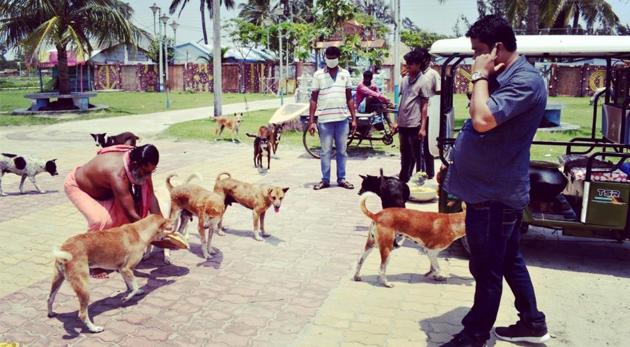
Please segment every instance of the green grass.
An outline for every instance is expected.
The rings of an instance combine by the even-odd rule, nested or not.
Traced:
[[[567,141],[572,138],[590,136],[592,120],[592,108],[589,104],[589,98],[569,97],[549,97],[549,103],[564,105],[561,119],[562,123],[568,123],[580,126],[580,130],[565,132],[537,132],[535,140],[543,140]],[[216,141],[214,122],[206,119],[179,123],[172,126],[163,133],[165,137],[184,140],[189,139],[207,141]],[[256,133],[259,126],[267,123],[275,109],[250,112],[250,117],[245,117],[241,125],[241,141],[251,143],[252,139],[245,136],[245,132]],[[348,150],[352,153],[365,151],[382,154],[395,154],[399,152],[398,145],[398,137],[395,136],[394,147],[385,145],[380,141],[373,141],[374,149],[370,150],[367,142],[363,142],[358,150],[355,141]],[[565,146],[532,146],[532,159],[543,160],[556,160],[559,154],[564,154]],[[467,106],[468,101],[465,95],[457,94],[454,99],[454,107],[456,111],[456,127],[461,127],[465,119],[469,118]],[[285,131],[282,138],[282,145],[302,146],[302,131]],[[224,132],[224,137],[229,140],[229,133]]]
[[[58,119],[51,117],[47,118],[27,116],[18,116],[6,114],[18,108],[27,108],[31,102],[23,96],[34,91],[14,90],[0,91],[0,126],[25,125],[50,124],[63,121],[80,120],[157,112],[166,111],[165,102],[166,95],[162,93],[138,92],[103,92],[89,100],[93,104],[105,104],[110,106],[109,110],[86,114],[80,117],[71,119]],[[171,110],[213,106],[213,94],[207,93],[198,93],[177,92],[169,94],[171,102]],[[262,94],[250,94],[224,93],[223,98],[223,104],[243,103],[246,97],[247,102],[276,98],[272,95]]]
[[[580,127],[578,130],[561,132],[548,132],[538,131],[534,140],[545,141],[568,141],[573,138],[578,137],[590,137],[592,124],[592,106],[589,106],[589,97],[548,97],[548,104],[562,104],[564,107],[561,114],[561,122],[576,125]],[[564,154],[566,150],[566,146],[546,146],[532,145],[531,156],[532,160],[539,160],[556,161],[559,155]],[[461,94],[456,94],[454,100],[454,107],[456,111],[456,127],[461,127],[465,119],[469,118],[467,106],[468,101],[465,95]],[[598,111],[598,122],[596,132],[596,136],[601,136],[600,132],[601,122],[601,107]]]
[[[0,89],[5,88],[39,88],[40,84],[39,83],[39,76],[33,76],[29,77],[27,76],[23,76],[19,77],[0,78]],[[48,85],[53,78],[49,76],[43,76],[43,82],[44,86]]]

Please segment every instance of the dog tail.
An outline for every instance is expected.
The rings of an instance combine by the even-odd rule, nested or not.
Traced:
[[[256,138],[259,136],[251,134],[250,133],[246,133],[246,135],[249,137]]]
[[[68,252],[60,250],[59,248],[55,248],[52,252],[56,262],[61,264],[65,264],[67,262],[72,260],[73,258],[72,254]]]
[[[223,172],[219,174],[218,174],[216,178],[216,181],[218,181],[222,179],[221,177],[225,175],[226,176],[228,177],[226,178],[231,178],[231,175],[227,172]]]
[[[171,182],[171,178],[177,176],[177,174],[170,174],[166,179],[166,185],[169,192],[169,194],[172,190],[174,186],[173,185]]]
[[[369,196],[377,196],[377,195],[371,192],[366,192],[360,196],[360,204],[359,204],[362,211],[366,216],[373,220],[375,220],[376,216],[376,214],[368,210],[366,206],[366,201]]]

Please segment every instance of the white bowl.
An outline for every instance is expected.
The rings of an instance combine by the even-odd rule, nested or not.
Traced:
[[[424,185],[420,186],[413,184],[408,184],[410,191],[410,200],[415,201],[423,202],[430,201],[437,198],[437,186],[431,183],[427,182]]]

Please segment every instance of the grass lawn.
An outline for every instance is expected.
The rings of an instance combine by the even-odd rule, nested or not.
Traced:
[[[561,121],[580,126],[580,130],[565,132],[538,132],[535,140],[546,140],[567,141],[572,138],[590,136],[592,120],[592,108],[589,104],[589,98],[563,97],[549,97],[549,104],[564,104]],[[197,120],[175,124],[165,131],[163,136],[176,139],[191,139],[207,141],[216,141],[214,121],[208,120]],[[266,123],[276,109],[251,112],[249,117],[245,117],[241,124],[241,141],[252,143],[253,139],[245,136],[245,132],[256,133],[259,126]],[[363,142],[358,150],[355,142],[349,147],[350,155],[366,151],[376,154],[395,154],[399,153],[397,135],[393,146],[386,146],[380,141],[373,142],[375,150],[370,150],[368,143]],[[532,159],[557,161],[557,156],[565,152],[565,146],[532,146]],[[456,126],[460,128],[464,120],[468,118],[467,99],[465,95],[457,94],[454,100],[454,105],[456,112]],[[302,133],[298,131],[288,131],[283,134],[280,149],[286,145],[302,147]],[[229,133],[224,132],[225,137],[229,140]]]
[[[89,101],[93,104],[105,104],[110,106],[109,110],[91,113],[81,117],[70,119],[62,119],[27,116],[17,116],[6,113],[18,108],[27,108],[31,102],[23,96],[36,91],[14,90],[0,91],[0,126],[42,124],[50,124],[62,121],[89,119],[166,111],[164,93],[139,92],[102,92]],[[213,93],[198,93],[176,92],[169,94],[171,102],[171,110],[213,106]],[[243,103],[246,97],[247,102],[276,98],[272,95],[262,94],[251,94],[223,93],[223,104]]]

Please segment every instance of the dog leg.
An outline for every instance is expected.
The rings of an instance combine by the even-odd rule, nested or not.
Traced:
[[[356,271],[353,277],[354,281],[360,281],[362,280],[360,276],[360,271],[365,260],[374,248],[375,242],[373,235],[373,230],[376,224],[371,223],[367,240],[364,249],[363,253],[357,264]]]
[[[53,308],[53,304],[57,293],[61,286],[65,278],[63,271],[63,265],[55,263],[55,268],[49,296],[47,301],[48,307],[48,316],[49,318],[54,316]]]
[[[393,239],[395,234],[394,230],[383,230],[378,234],[382,237],[378,240],[381,257],[381,262],[379,274],[379,280],[384,286],[390,288],[394,286],[387,281],[386,274],[386,269],[389,259],[393,243]]]
[[[0,196],[6,196],[7,194],[3,192],[2,187],[2,179],[4,175],[4,173],[1,169],[0,171]]]
[[[262,211],[264,212],[260,213],[260,219],[259,217],[260,223],[261,236],[266,237],[271,236],[265,230],[265,223],[264,225],[265,219],[266,211]]]
[[[126,285],[131,291],[126,297],[122,299],[122,302],[125,302],[137,295],[142,295],[144,292],[144,290],[140,289],[136,279],[133,274],[133,270],[128,268],[120,269],[120,273],[124,280]]]
[[[432,276],[432,278],[436,281],[446,281],[446,277],[442,275],[441,274],[440,266],[439,265],[437,255],[440,251],[426,249],[426,253],[430,261],[430,271],[425,274],[425,276]]]
[[[75,270],[77,272],[70,278],[74,278],[70,283],[77,296],[79,300],[80,305],[79,312],[79,317],[84,324],[91,333],[96,333],[101,332],[105,329],[103,327],[97,326],[91,321],[88,312],[88,308],[90,296],[87,283],[89,274],[87,263],[84,268]]]
[[[34,175],[33,177],[29,177],[29,179],[33,185],[40,194],[43,194],[47,192],[45,190],[41,190],[37,185],[36,179]]]
[[[211,244],[214,231],[218,229],[218,223],[212,222],[211,220],[210,224],[211,223],[210,227],[208,228],[208,232],[206,248],[208,253],[209,254],[213,255],[217,253],[217,250],[212,247]]]
[[[198,230],[200,238],[202,252],[204,259],[210,259],[211,257],[208,252],[207,248],[207,244],[205,222],[206,217],[202,214],[201,213],[198,217]]]
[[[21,194],[24,194],[24,184],[27,177],[27,175],[22,175],[19,187],[19,190]]]
[[[253,233],[254,231],[254,238],[258,241],[263,241],[263,239],[260,234],[259,231],[259,214],[255,211],[253,211],[253,224],[254,228]]]

